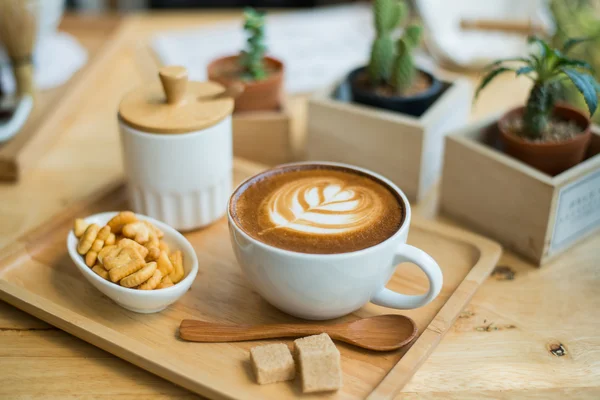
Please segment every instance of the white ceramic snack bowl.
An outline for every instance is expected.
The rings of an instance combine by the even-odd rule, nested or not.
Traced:
[[[78,239],[72,230],[68,233],[67,246],[70,257],[83,275],[90,283],[104,294],[121,306],[129,310],[140,313],[152,313],[161,311],[184,295],[193,283],[198,271],[198,259],[192,246],[184,236],[173,228],[166,224],[144,215],[136,214],[139,220],[149,221],[164,232],[164,240],[169,246],[171,250],[182,250],[185,275],[182,280],[173,286],[164,289],[148,290],[141,290],[126,288],[101,278],[86,265],[83,258],[77,251]],[[106,212],[88,216],[85,221],[103,226],[118,212]]]

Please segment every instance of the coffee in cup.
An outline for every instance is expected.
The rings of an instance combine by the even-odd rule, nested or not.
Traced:
[[[248,235],[261,242],[281,249],[304,253],[327,254],[343,253],[361,250],[382,242],[397,232],[404,220],[404,211],[401,198],[381,180],[357,171],[338,166],[308,164],[276,168],[249,180],[237,190],[230,207],[230,212],[236,222]]]

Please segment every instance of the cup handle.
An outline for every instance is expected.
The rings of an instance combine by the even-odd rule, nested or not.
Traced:
[[[408,262],[415,264],[425,273],[429,281],[429,289],[427,293],[422,295],[407,295],[395,292],[384,287],[371,298],[371,302],[375,304],[391,308],[400,309],[412,309],[424,306],[437,297],[442,287],[443,281],[443,276],[440,267],[432,257],[420,249],[403,243],[396,252],[391,268],[395,268],[399,263]]]

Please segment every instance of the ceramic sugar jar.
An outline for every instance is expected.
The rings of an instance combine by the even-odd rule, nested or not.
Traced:
[[[212,82],[188,82],[187,71],[184,67],[170,66],[159,70],[160,83],[145,85],[130,92],[122,99],[119,108],[119,119],[124,167],[127,181],[130,204],[134,212],[144,214],[164,222],[179,230],[191,230],[211,224],[225,214],[232,183],[232,142],[231,119],[234,103],[223,86]]]

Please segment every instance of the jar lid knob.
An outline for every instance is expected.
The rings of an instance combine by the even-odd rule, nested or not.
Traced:
[[[160,68],[159,75],[166,98],[168,104],[175,105],[182,103],[184,99],[187,88],[188,78],[188,73],[186,68],[181,66],[169,66]]]

